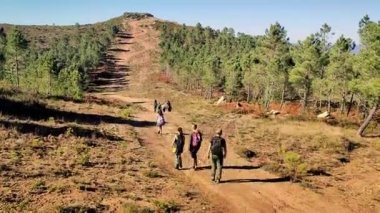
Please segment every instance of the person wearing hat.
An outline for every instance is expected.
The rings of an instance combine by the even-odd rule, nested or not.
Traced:
[[[215,183],[219,183],[222,175],[223,159],[226,158],[227,152],[227,148],[225,139],[222,136],[222,129],[218,129],[215,136],[211,139],[210,144],[208,150],[208,159],[210,159],[210,154],[211,156],[211,180],[215,182]]]

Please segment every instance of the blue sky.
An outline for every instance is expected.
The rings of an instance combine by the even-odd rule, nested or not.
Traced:
[[[367,13],[373,20],[380,20],[380,0],[229,0],[128,0],[0,0],[0,23],[27,24],[48,24],[65,25],[78,23],[82,24],[103,21],[122,14],[126,11],[137,12],[148,12],[162,19],[193,25],[199,22],[204,26],[210,26],[214,28],[233,27],[236,32],[242,32],[255,35],[264,33],[270,24],[277,21],[285,27],[291,40],[296,41],[304,38],[308,35],[317,31],[323,23],[328,23],[333,29],[337,36],[343,34],[358,41],[357,29],[359,20]]]

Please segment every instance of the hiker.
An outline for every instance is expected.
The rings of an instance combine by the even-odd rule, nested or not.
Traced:
[[[162,111],[160,111],[156,114],[158,114],[157,119],[158,134],[162,134],[162,128],[165,124],[166,122],[163,114]]]
[[[168,100],[162,107],[163,112],[167,112],[165,111],[171,112],[172,108],[170,101]]]
[[[201,146],[202,139],[202,135],[200,131],[198,129],[196,124],[194,124],[193,127],[193,131],[191,135],[190,136],[189,150],[193,159],[193,169],[196,170],[197,166],[197,153],[199,150]]]
[[[219,183],[221,179],[223,163],[223,159],[226,158],[227,152],[227,148],[225,139],[222,136],[222,129],[218,129],[220,130],[217,130],[216,134],[211,140],[210,145],[208,149],[208,159],[210,159],[210,153],[211,155],[211,166],[212,164],[211,173],[212,179],[215,183]]]
[[[154,101],[154,112],[157,112],[157,109],[158,103],[156,99]]]
[[[175,167],[177,170],[182,169],[182,160],[181,155],[182,155],[185,142],[185,138],[181,127],[180,126],[177,130],[177,132],[175,135],[175,137],[172,144],[173,150],[173,151],[175,154]]]

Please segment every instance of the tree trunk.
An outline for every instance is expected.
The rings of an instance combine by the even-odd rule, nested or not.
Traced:
[[[362,137],[365,130],[369,124],[371,120],[377,109],[377,106],[374,106],[370,111],[366,119],[365,119],[363,123],[358,130],[357,135],[361,137]]]
[[[282,89],[281,102],[280,109],[281,111],[284,103],[285,95],[286,91],[287,81],[285,81]]]
[[[327,110],[330,114],[331,110],[331,98],[329,94],[328,99],[328,108]]]
[[[350,101],[348,107],[346,116],[348,117],[352,107],[353,103],[354,93],[352,93],[350,99]]]
[[[49,74],[49,92],[48,90],[49,97],[51,95],[52,87],[52,77],[50,72]]]
[[[309,92],[309,88],[307,86],[305,89],[303,100],[302,107],[302,111],[305,111],[306,110],[308,97]]]
[[[341,109],[341,114],[343,114],[345,110],[346,106],[346,101],[345,96],[346,96],[344,92],[342,96]]]
[[[18,63],[17,49],[15,55],[16,70],[16,78],[17,88],[19,88],[19,71],[18,68],[19,70]]]
[[[250,87],[248,87],[247,92],[247,101],[249,104],[251,97],[251,91]]]

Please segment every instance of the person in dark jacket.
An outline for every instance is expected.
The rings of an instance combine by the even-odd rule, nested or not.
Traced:
[[[185,138],[181,127],[179,127],[176,134],[172,144],[174,155],[175,153],[175,167],[177,170],[182,169],[182,160],[181,155],[182,155],[185,143]]]

